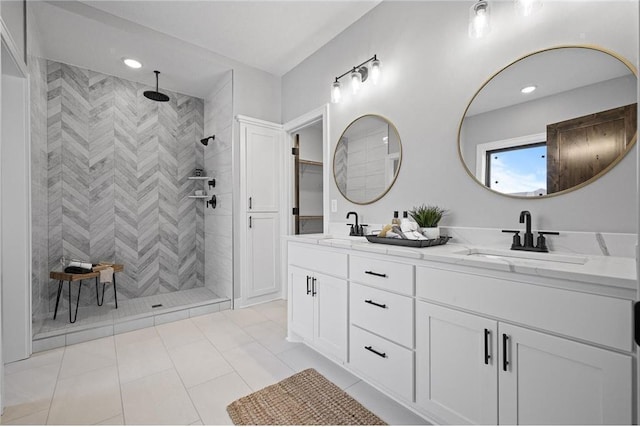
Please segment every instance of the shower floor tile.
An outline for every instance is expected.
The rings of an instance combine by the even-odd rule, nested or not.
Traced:
[[[34,340],[91,329],[95,329],[158,315],[175,312],[181,309],[190,309],[220,302],[228,301],[228,298],[221,298],[210,290],[203,287],[132,299],[118,302],[117,310],[113,301],[106,300],[103,306],[92,305],[88,306],[81,306],[78,310],[77,321],[73,324],[69,322],[69,313],[67,307],[67,299],[62,300],[55,321],[52,313],[34,317],[33,324],[33,334]]]

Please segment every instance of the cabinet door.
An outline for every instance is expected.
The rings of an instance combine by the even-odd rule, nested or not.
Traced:
[[[279,175],[281,160],[282,131],[253,125],[243,125],[243,132],[246,155],[246,187],[247,211],[278,211],[279,203]]]
[[[497,358],[497,322],[485,318],[418,301],[416,305],[416,352],[417,362],[416,373],[417,401],[420,406],[437,416],[447,423],[456,424],[497,424],[498,419]]]
[[[248,218],[247,249],[247,257],[248,263],[246,288],[242,291],[247,293],[242,297],[248,299],[280,292],[279,267],[279,218],[277,213],[251,213]]]
[[[289,323],[291,330],[306,340],[312,341],[314,333],[314,298],[312,294],[312,273],[306,270],[289,266],[289,283],[291,299],[289,318]]]
[[[499,424],[552,424],[556,425],[577,424],[630,424],[632,420],[632,360],[629,356],[514,326],[501,323],[499,327],[500,336],[499,343],[501,360],[499,366],[500,409]],[[506,355],[507,365],[503,364]]]
[[[314,277],[316,279],[314,284],[315,296],[315,336],[314,343],[319,349],[336,357],[343,361],[346,360],[347,344],[347,319],[348,295],[347,291],[348,287],[347,281],[316,273],[315,272]]]

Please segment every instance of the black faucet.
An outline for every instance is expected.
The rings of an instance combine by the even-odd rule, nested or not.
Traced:
[[[530,248],[534,247],[533,242],[533,235],[531,231],[531,215],[529,211],[522,211],[520,214],[519,221],[521,224],[526,222],[526,230],[524,236],[524,248]]]
[[[511,247],[512,250],[519,250],[537,252],[548,252],[545,235],[559,235],[559,232],[545,231],[538,231],[537,243],[534,247],[533,238],[533,234],[531,230],[531,213],[525,210],[520,213],[519,222],[525,224],[524,244],[521,244],[519,230],[502,230],[503,232],[514,233],[513,240]]]
[[[358,215],[355,211],[351,211],[347,213],[346,218],[347,220],[352,215],[356,216],[355,217],[355,224],[346,224],[351,226],[350,232],[349,236],[362,236],[364,235],[364,231],[363,226],[364,228],[365,224],[359,224],[358,221]]]

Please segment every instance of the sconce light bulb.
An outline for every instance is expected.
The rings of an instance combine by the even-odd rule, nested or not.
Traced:
[[[380,79],[381,71],[381,67],[380,69],[381,64],[379,60],[378,59],[374,59],[371,63],[371,78],[374,85],[377,85]]]
[[[479,0],[478,2],[471,6],[470,10],[469,25],[469,37],[475,39],[483,37],[490,32],[490,8],[488,0]]]
[[[334,103],[339,103],[341,100],[341,86],[340,82],[336,80],[332,85],[331,92],[331,102]]]
[[[357,94],[360,88],[362,81],[362,76],[359,71],[355,70],[355,67],[351,74],[351,83],[352,91],[354,95]]]

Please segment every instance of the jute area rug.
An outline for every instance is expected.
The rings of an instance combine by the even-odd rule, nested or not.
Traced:
[[[387,425],[383,421],[360,404],[337,386],[325,378],[313,369],[307,369],[277,383],[239,399],[227,406],[227,411],[235,425]]]

